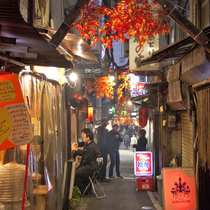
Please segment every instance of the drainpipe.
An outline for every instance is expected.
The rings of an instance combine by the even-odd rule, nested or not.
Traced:
[[[157,0],[157,2],[161,5],[163,9],[169,17],[170,17],[181,27],[183,31],[189,34],[199,45],[204,47],[207,52],[210,53],[210,46],[209,39],[203,31],[203,30],[198,29],[195,25],[184,16],[180,13],[175,4],[173,4],[171,0]]]

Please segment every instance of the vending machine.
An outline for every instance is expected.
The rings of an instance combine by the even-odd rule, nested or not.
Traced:
[[[143,151],[139,152],[135,152],[134,155],[134,171],[136,178],[136,189],[137,191],[146,190],[151,191],[154,189],[153,170],[153,157],[152,152],[148,151]]]

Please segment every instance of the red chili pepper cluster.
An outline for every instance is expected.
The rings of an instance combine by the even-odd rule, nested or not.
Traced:
[[[98,6],[93,2],[86,6],[82,11],[81,17],[74,25],[84,39],[91,42],[91,44],[95,44],[96,42],[100,41],[105,47],[110,48],[112,47],[112,41],[116,40],[124,42],[130,38],[130,37],[134,37],[138,42],[140,47],[150,38],[156,35],[168,32],[169,30],[169,26],[168,22],[164,17],[163,11],[159,8],[157,3],[153,0],[123,0],[118,3],[112,8],[108,8],[104,6]],[[102,18],[104,18],[104,23],[102,23]]]
[[[101,76],[103,77],[98,77],[96,80],[96,95],[98,98],[102,98],[105,97],[103,98],[113,99],[114,91],[113,84],[112,80],[111,82],[108,76]]]

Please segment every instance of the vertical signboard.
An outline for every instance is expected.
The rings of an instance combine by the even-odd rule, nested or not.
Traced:
[[[195,210],[197,209],[196,190],[195,178],[194,173],[192,168],[165,168],[162,170],[163,178],[163,186],[164,210]]]
[[[134,170],[135,176],[152,176],[153,174],[153,161],[152,152],[142,151],[144,152],[135,152],[134,157]]]
[[[26,144],[30,142],[32,138],[32,130],[29,115],[27,109],[25,105],[19,81],[17,75],[13,74],[4,74],[0,76],[0,132],[0,149],[6,149],[12,147],[16,145]]]

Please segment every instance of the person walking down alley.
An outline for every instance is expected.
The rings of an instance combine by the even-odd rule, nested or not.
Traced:
[[[120,159],[119,148],[122,141],[123,141],[121,137],[119,131],[118,133],[118,128],[119,128],[117,124],[115,124],[114,126],[113,124],[113,129],[108,133],[109,151],[111,163],[109,169],[109,178],[114,178],[113,174],[114,166],[116,170],[116,173],[117,177],[122,178],[121,174],[120,173]]]
[[[109,123],[105,120],[104,119],[99,127],[98,126],[97,133],[97,143],[99,147],[103,160],[103,164],[99,174],[99,180],[103,182],[106,181],[108,181],[108,179],[106,179],[106,169],[107,165],[108,151],[108,144],[107,140],[108,134],[108,129],[107,131],[106,127],[108,124]]]
[[[78,145],[76,144],[72,145],[72,149],[74,158],[76,158],[76,156],[81,156],[81,161],[79,166],[76,171],[76,175],[75,184],[80,190],[81,193],[83,193],[85,189],[89,182],[89,176],[92,176],[94,172],[97,168],[97,158],[101,156],[100,153],[100,151],[98,147],[95,143],[93,139],[93,134],[91,130],[87,128],[86,128],[81,131],[81,135],[84,145],[83,149],[78,149]]]
[[[145,129],[141,129],[139,133],[140,134],[138,140],[137,139],[137,144],[136,144],[132,147],[136,148],[136,151],[146,151],[146,147],[148,142],[146,136],[145,138],[146,134],[146,130]]]

